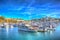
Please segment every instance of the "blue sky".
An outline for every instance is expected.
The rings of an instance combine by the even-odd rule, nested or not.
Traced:
[[[33,18],[39,18],[43,17],[48,16],[59,18],[60,18],[60,0],[0,0],[0,14],[1,16],[5,16],[7,18],[21,18],[27,20],[29,20]]]

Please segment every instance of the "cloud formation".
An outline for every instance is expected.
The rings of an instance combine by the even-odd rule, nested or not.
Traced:
[[[60,0],[0,0],[0,15],[2,15],[6,17],[8,16],[9,17],[20,18],[27,19],[25,20],[29,19],[27,20],[34,18],[40,18],[46,16],[51,16],[55,15],[53,16],[58,18],[60,14],[59,10],[60,12]],[[30,19],[30,17],[31,17],[31,18]]]

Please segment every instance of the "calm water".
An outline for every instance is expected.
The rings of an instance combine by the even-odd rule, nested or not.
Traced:
[[[0,29],[0,40],[60,40],[60,26],[58,27],[57,27],[55,31],[51,32],[53,31],[47,32],[42,33],[44,32],[31,33],[27,32],[21,32],[23,31],[18,32],[18,28],[16,27],[12,29],[7,30],[5,29]]]

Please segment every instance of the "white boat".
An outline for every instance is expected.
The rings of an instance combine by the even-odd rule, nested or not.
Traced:
[[[5,28],[4,24],[0,24],[0,28]]]
[[[30,29],[32,28],[27,28],[29,27],[25,26],[25,23],[24,25],[20,25],[18,28],[19,31],[31,32],[35,32],[37,31]]]
[[[24,28],[18,28],[19,31],[31,32],[37,32],[35,30]]]

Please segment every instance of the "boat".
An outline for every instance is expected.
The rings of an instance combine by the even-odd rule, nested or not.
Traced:
[[[30,28],[24,24],[20,25],[19,24],[18,31],[20,31],[31,32],[36,32],[36,31]]]
[[[4,24],[0,24],[0,26],[1,28],[5,28]]]
[[[48,30],[44,27],[39,27],[38,32],[46,32]]]
[[[55,26],[52,25],[51,24],[47,30],[50,30],[55,31]]]
[[[23,27],[19,27],[18,30],[20,31],[31,32],[37,32],[35,30],[31,29],[26,26],[21,26]]]

